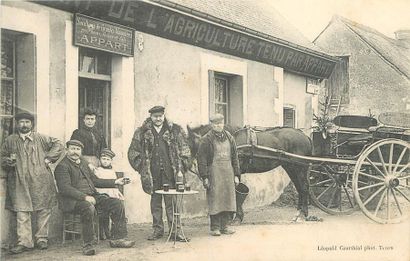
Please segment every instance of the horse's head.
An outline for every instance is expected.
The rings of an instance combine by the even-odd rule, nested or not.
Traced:
[[[196,158],[198,152],[200,140],[202,136],[204,136],[211,128],[211,126],[209,125],[200,125],[200,126],[192,128],[189,126],[187,126],[188,134],[188,144],[190,148],[191,152],[191,156],[194,158]]]
[[[196,158],[198,152],[200,140],[203,136],[209,132],[212,128],[210,124],[206,124],[208,125],[201,125],[197,127],[192,128],[189,126],[187,126],[188,134],[188,141],[191,152],[192,157]],[[228,125],[224,125],[224,129],[233,135],[237,132],[236,131],[240,129],[239,127],[235,127]]]

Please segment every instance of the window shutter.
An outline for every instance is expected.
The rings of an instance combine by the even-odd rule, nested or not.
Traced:
[[[215,114],[215,75],[214,71],[210,70],[208,71],[209,89],[209,116]]]

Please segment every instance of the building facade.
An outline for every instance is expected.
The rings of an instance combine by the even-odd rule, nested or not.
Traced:
[[[326,84],[327,93],[334,101],[332,105],[336,105],[340,101],[340,114],[372,115],[376,116],[385,111],[400,112],[410,112],[410,30],[397,30],[395,39],[390,38],[373,29],[341,17],[335,16],[328,25],[317,37],[313,42],[318,46],[341,59]]]
[[[208,123],[209,116],[217,112],[225,114],[227,123],[232,125],[289,126],[302,129],[309,135],[312,124],[312,114],[317,105],[317,95],[307,89],[308,83],[318,84],[332,72],[337,59],[318,50],[280,17],[263,14],[258,23],[253,24],[255,19],[245,18],[250,3],[225,1],[227,5],[217,9],[205,1],[31,1],[25,2],[1,1],[2,51],[2,116],[1,141],[13,131],[13,115],[20,110],[27,110],[36,114],[36,131],[67,141],[81,121],[82,111],[86,106],[98,110],[98,126],[104,133],[110,147],[117,155],[114,162],[115,168],[129,176],[133,182],[125,187],[126,207],[129,223],[150,222],[149,196],[142,191],[139,176],[127,162],[127,152],[134,130],[149,116],[147,110],[155,105],[163,105],[170,120],[184,126],[195,126]],[[278,197],[289,180],[281,168],[267,173],[244,175],[244,182],[250,187],[252,192],[245,206],[249,208],[270,203]],[[193,189],[201,190],[186,203],[187,216],[206,215],[205,191],[195,174],[188,173],[188,181]],[[52,220],[52,236],[59,236],[61,232],[61,214],[56,208]],[[4,196],[2,198],[2,241],[7,237],[8,225],[11,214],[4,210]],[[4,195],[5,180],[2,172],[1,187]],[[232,8],[241,9],[242,13],[235,12]]]

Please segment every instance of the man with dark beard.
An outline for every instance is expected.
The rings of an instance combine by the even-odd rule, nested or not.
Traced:
[[[164,233],[164,224],[162,218],[162,197],[164,199],[169,230],[171,228],[172,216],[172,196],[158,194],[154,191],[162,189],[163,184],[169,184],[170,188],[175,188],[175,177],[178,172],[186,172],[189,168],[190,150],[187,144],[186,136],[182,128],[178,125],[172,123],[165,118],[165,108],[161,106],[155,106],[149,110],[150,117],[145,120],[141,127],[136,130],[128,151],[128,158],[131,165],[141,176],[141,181],[144,192],[151,195],[151,213],[153,217],[153,234],[147,240],[155,240],[161,238]],[[182,235],[174,235],[177,241],[184,241],[188,240]],[[168,232],[175,233],[173,230]]]
[[[126,240],[127,232],[125,211],[123,202],[117,198],[112,198],[105,194],[101,194],[96,191],[96,187],[107,188],[117,185],[124,185],[128,183],[127,178],[113,179],[100,179],[92,172],[88,166],[88,162],[81,157],[84,145],[79,140],[71,140],[67,142],[67,154],[56,167],[55,172],[55,177],[59,191],[59,208],[64,212],[73,212],[81,215],[83,243],[83,255],[95,255],[95,250],[93,245],[96,235],[94,226],[97,215],[97,210],[101,211],[103,215],[111,217],[112,223],[112,239],[110,242],[111,247],[123,247],[128,248],[133,246],[136,242]]]
[[[57,139],[46,136],[33,131],[34,123],[34,115],[27,113],[20,113],[15,116],[17,124],[17,133],[8,136],[2,145],[1,154],[1,164],[7,173],[7,189],[6,208],[16,213],[17,221],[17,245],[10,250],[12,254],[18,254],[33,248],[34,244],[32,237],[32,232],[31,215],[35,214],[37,218],[37,222],[35,238],[35,244],[38,249],[47,249],[48,243],[49,220],[52,207],[56,205],[56,190],[53,175],[50,170],[49,164],[56,161],[63,151],[64,147],[62,143]]]

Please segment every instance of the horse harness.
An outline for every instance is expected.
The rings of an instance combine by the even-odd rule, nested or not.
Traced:
[[[252,166],[254,157],[254,147],[258,145],[257,134],[256,136],[257,130],[253,128],[248,125],[245,126],[245,127],[234,132],[234,135],[239,132],[244,130],[245,128],[246,134],[246,145],[250,145],[252,146],[250,152],[250,154],[246,156],[249,156],[245,165],[246,166],[244,170],[243,168],[243,173],[246,173],[250,166]],[[240,156],[244,156],[246,155],[238,155]]]

